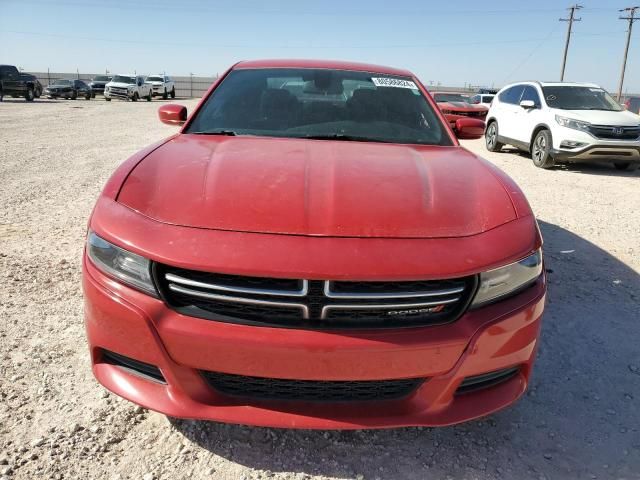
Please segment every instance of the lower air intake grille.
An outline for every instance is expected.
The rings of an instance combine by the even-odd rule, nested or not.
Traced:
[[[102,363],[106,363],[112,365],[117,366],[128,372],[141,377],[161,383],[167,383],[160,370],[156,366],[149,364],[106,350],[102,350],[102,356],[101,354]]]
[[[364,381],[322,381],[278,379],[227,374],[215,372],[202,372],[204,377],[211,387],[226,395],[262,400],[298,401],[317,402],[368,401],[390,400],[397,399],[407,396],[416,390],[426,380],[422,378],[414,379]]]
[[[496,371],[474,376],[466,377],[456,391],[456,395],[461,394],[468,393],[483,389],[488,388],[507,381],[517,375],[521,367],[512,367],[505,369]]]

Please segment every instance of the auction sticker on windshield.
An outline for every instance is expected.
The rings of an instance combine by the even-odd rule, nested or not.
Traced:
[[[394,78],[379,78],[373,77],[371,79],[375,86],[380,87],[387,87],[406,88],[414,90],[417,90],[418,88],[414,82],[406,80]]]

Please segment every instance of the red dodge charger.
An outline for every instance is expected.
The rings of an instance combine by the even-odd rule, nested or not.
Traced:
[[[91,215],[83,265],[86,326],[94,375],[105,387],[128,400],[170,416],[276,427],[340,429],[449,425],[486,415],[514,403],[527,388],[537,348],[546,289],[539,228],[525,197],[512,180],[494,166],[461,147],[456,138],[479,138],[484,124],[476,119],[457,119],[452,130],[419,80],[408,71],[355,63],[276,60],[237,63],[214,84],[191,115],[180,105],[163,105],[158,113],[163,122],[182,126],[180,132],[133,155],[117,169],[104,188]]]
[[[450,125],[454,126],[456,121],[461,118],[475,118],[484,121],[488,112],[488,106],[480,104],[472,104],[468,94],[447,92],[433,92],[433,97]]]

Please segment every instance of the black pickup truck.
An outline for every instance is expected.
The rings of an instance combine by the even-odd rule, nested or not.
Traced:
[[[0,65],[0,102],[6,94],[15,97],[23,97],[28,101],[32,101],[42,93],[42,87],[35,76],[28,74],[21,74],[15,66],[7,65]]]

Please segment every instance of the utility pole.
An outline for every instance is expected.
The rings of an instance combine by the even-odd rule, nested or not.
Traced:
[[[564,22],[568,22],[568,27],[564,52],[561,73],[560,81],[564,81],[565,70],[568,51],[572,30],[573,22],[581,21],[581,18],[576,18],[574,13],[584,7],[576,3],[576,4],[568,8],[570,12],[569,18],[560,18],[559,20]]]
[[[627,36],[625,49],[624,56],[619,84],[617,98],[618,102],[620,102],[622,97],[622,93],[625,73],[628,53],[630,44],[633,22],[636,20],[640,20],[640,17],[635,17],[636,10],[640,9],[640,6],[633,7],[628,7],[619,11],[622,12],[629,12],[629,16],[619,16],[620,19],[629,21],[628,35]]]

